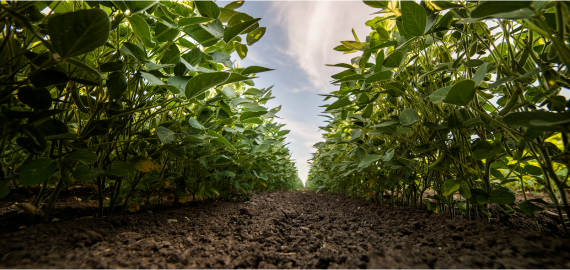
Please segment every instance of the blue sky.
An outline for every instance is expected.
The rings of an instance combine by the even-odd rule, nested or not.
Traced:
[[[245,1],[244,5],[237,10],[248,14],[255,18],[262,18],[260,25],[268,28],[261,40],[249,48],[248,56],[240,62],[241,66],[257,65],[277,70],[258,74],[259,78],[254,80],[257,88],[264,88],[274,85],[273,94],[276,98],[268,102],[268,107],[273,108],[282,105],[282,109],[277,115],[281,118],[276,121],[288,125],[284,128],[292,130],[286,138],[299,172],[299,177],[305,182],[309,168],[307,161],[315,150],[312,145],[322,140],[318,126],[325,126],[324,117],[317,116],[324,110],[320,106],[326,104],[318,93],[327,93],[337,90],[330,84],[331,76],[343,70],[342,68],[326,67],[325,64],[350,63],[350,59],[358,54],[343,54],[332,49],[343,40],[354,40],[351,29],[355,30],[362,41],[372,30],[363,24],[375,16],[370,14],[378,10],[366,5],[361,1]],[[224,6],[230,2],[218,1],[218,6]],[[240,60],[235,53],[231,60]]]

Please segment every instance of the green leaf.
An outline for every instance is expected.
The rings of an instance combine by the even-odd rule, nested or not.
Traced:
[[[254,44],[260,40],[264,35],[266,31],[266,27],[259,27],[247,34],[246,39],[247,45],[250,46]]]
[[[470,60],[464,63],[464,66],[471,68],[479,66],[483,64],[484,62],[484,61],[477,59],[474,59]]]
[[[196,118],[192,117],[190,118],[189,119],[189,123],[191,127],[201,130],[205,130],[205,128]]]
[[[507,114],[502,120],[506,125],[512,126],[519,126],[531,128],[538,131],[559,131],[563,132],[565,129],[565,125],[569,124],[563,124],[570,120],[568,117],[563,114],[536,110],[538,111],[524,112],[516,112]],[[552,125],[544,125],[547,123],[552,123]]]
[[[236,52],[240,58],[241,59],[243,60],[247,55],[248,51],[248,49],[246,45],[240,43],[236,43],[235,46]]]
[[[453,86],[449,91],[446,97],[443,101],[446,103],[452,104],[460,106],[467,106],[475,96],[475,82],[472,80],[463,80],[453,85]]]
[[[453,180],[445,180],[443,184],[443,195],[446,196],[452,195],[454,193],[460,189],[460,185],[457,181]]]
[[[270,146],[269,144],[262,144],[260,145],[259,145],[252,147],[252,153],[259,152],[265,152],[269,150]]]
[[[89,150],[77,150],[79,151],[72,152],[69,154],[65,156],[64,161],[68,161],[69,160],[81,162],[81,163],[86,165],[90,165],[96,162],[98,158],[98,156],[93,152]]]
[[[160,126],[156,128],[156,134],[157,134],[160,141],[164,143],[169,143],[174,141],[175,139],[176,141],[176,133],[162,126]]]
[[[25,86],[19,89],[17,94],[18,100],[27,105],[35,109],[40,110],[46,110],[50,108],[52,103],[52,98],[50,93],[47,89],[43,88],[34,88]]]
[[[104,175],[114,176],[116,177],[125,176],[129,174],[137,169],[133,166],[135,165],[124,161],[117,160],[112,162],[110,167],[106,172],[105,170]]]
[[[531,175],[538,176],[542,175],[543,173],[542,169],[540,167],[532,165],[525,165],[524,168],[524,172]]]
[[[204,17],[191,17],[189,18],[181,18],[178,23],[178,27],[181,27],[191,25],[200,24],[212,21],[213,20],[212,18]]]
[[[467,182],[465,181],[461,181],[460,185],[459,192],[461,195],[463,197],[467,199],[471,198],[472,196],[471,191]]]
[[[383,156],[375,154],[371,154],[366,157],[359,163],[358,168],[366,168],[372,164],[372,163],[377,161],[381,159]]]
[[[116,100],[118,100],[122,97],[128,86],[126,78],[123,72],[115,72],[111,74],[110,74],[106,82],[107,90],[109,91],[110,97]]]
[[[260,116],[268,113],[268,111],[264,110],[265,111],[251,112],[245,112],[240,115],[240,121],[241,121],[252,118],[258,117]]]
[[[221,135],[213,131],[209,131],[207,134],[211,136],[213,136],[217,138],[218,140],[219,141],[225,145],[229,148],[231,149],[235,149],[235,147],[230,143]]]
[[[394,149],[390,149],[381,159],[384,161],[389,161],[393,158],[394,154]]]
[[[31,186],[42,183],[47,180],[53,175],[57,168],[57,163],[53,160],[49,158],[44,158],[28,161],[21,165],[18,169],[20,173],[19,178],[19,183],[25,186]]]
[[[389,68],[394,68],[399,67],[401,63],[404,56],[403,52],[399,50],[394,50],[384,61],[383,66]]]
[[[234,1],[230,3],[225,6],[224,7],[224,8],[232,10],[234,10],[240,7],[244,4],[244,1]]]
[[[224,40],[227,44],[229,42],[242,33],[250,27],[258,22],[262,18],[255,18],[257,19],[250,20],[240,23],[228,28],[224,31]]]
[[[476,88],[479,84],[485,77],[485,76],[487,73],[487,69],[488,63],[484,63],[478,68],[477,72],[473,75],[472,79],[475,83],[474,88]]]
[[[211,73],[205,73],[197,75],[191,78],[186,85],[185,93],[187,98],[191,99],[201,94],[207,90],[223,83],[230,77],[230,73],[222,72],[215,72]]]
[[[489,195],[490,202],[498,204],[510,204],[515,202],[516,198],[514,194],[507,188],[503,187],[497,189],[492,191]]]
[[[459,8],[463,7],[462,5],[453,3],[450,1],[442,0],[444,1],[435,0],[437,1],[429,1],[429,3],[433,8],[434,9],[438,11],[454,8]]]
[[[9,195],[10,189],[9,184],[10,180],[0,181],[0,200],[8,195]]]
[[[271,71],[275,69],[271,69],[259,66],[250,66],[246,68],[241,72],[241,75],[246,75],[255,74],[263,72]]]
[[[384,50],[380,50],[376,56],[376,64],[374,69],[374,73],[380,73],[382,69],[384,60],[385,60],[385,55]]]
[[[148,24],[145,20],[143,16],[139,14],[137,14],[127,18],[128,21],[132,28],[134,33],[141,39],[143,43],[146,47],[153,48],[156,44],[152,41],[151,36],[150,28]]]
[[[83,164],[79,164],[75,169],[72,174],[74,179],[79,182],[85,182],[96,179],[98,175],[98,173],[97,173],[92,170],[87,166]]]
[[[221,12],[218,6],[212,1],[196,1],[193,3],[195,3],[199,13],[203,16],[208,17],[213,19],[217,19],[220,15]]]
[[[327,107],[327,111],[328,111],[339,108],[352,104],[352,101],[350,101],[349,97],[345,97],[338,100],[332,104]]]
[[[68,82],[70,80],[66,74],[60,71],[56,70],[43,70],[39,72],[34,76],[30,78],[31,83],[36,87],[40,88],[41,87],[45,87],[53,85],[64,84]]]
[[[176,87],[179,91],[179,93],[184,94],[185,94],[185,92],[186,86],[191,77],[181,76],[172,76],[168,78],[167,82],[168,84]]]
[[[440,103],[444,101],[444,100],[447,96],[453,86],[446,86],[435,91],[429,96],[431,101],[435,103]]]
[[[520,202],[519,207],[520,211],[526,215],[528,217],[532,217],[536,214],[533,213],[540,211],[543,211],[544,209],[536,205],[529,201],[525,201],[521,203]]]
[[[418,113],[416,110],[409,108],[405,108],[400,114],[399,118],[402,125],[402,126],[406,126],[411,125],[416,122],[418,121]]]
[[[53,47],[62,59],[65,59],[87,53],[105,44],[108,38],[110,30],[110,21],[106,12],[101,9],[90,9],[60,14],[56,14],[49,16],[47,27],[48,33]]]
[[[371,83],[388,80],[392,77],[392,71],[384,71],[382,72],[381,72],[373,74],[365,79],[365,83]]]
[[[136,59],[140,62],[146,62],[146,57],[147,59],[146,53],[142,48],[135,44],[128,42],[123,42],[123,46],[121,46],[121,51],[135,58]]]
[[[420,5],[413,1],[400,1],[402,17],[402,23],[406,34],[413,36],[421,36],[424,34],[427,22],[427,18],[425,9]]]
[[[125,4],[129,10],[131,15],[139,13],[144,11],[148,9],[158,2],[159,1],[156,0],[152,1],[124,1]]]
[[[152,74],[147,72],[140,72],[142,77],[152,84],[155,85],[164,85],[164,82]]]
[[[478,5],[471,11],[470,16],[472,18],[479,18],[488,17],[496,14],[503,13],[520,10],[521,9],[530,7],[533,2],[531,1],[484,1]]]
[[[368,104],[366,108],[364,110],[362,114],[362,117],[365,118],[370,118],[372,116],[374,105],[374,103],[369,103],[371,104]]]

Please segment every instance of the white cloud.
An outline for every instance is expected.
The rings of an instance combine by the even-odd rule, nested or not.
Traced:
[[[332,49],[339,44],[341,40],[354,40],[350,29],[354,28],[361,41],[370,33],[371,29],[363,24],[375,15],[367,15],[377,11],[359,1],[320,1],[302,2],[292,1],[290,2],[272,2],[268,13],[272,19],[272,27],[283,27],[286,42],[275,49],[290,57],[306,74],[315,92],[324,93],[334,89],[330,85],[330,76],[341,71],[339,68],[328,67],[324,64],[334,64],[344,62],[350,62],[351,58],[358,56],[358,53],[345,55]]]

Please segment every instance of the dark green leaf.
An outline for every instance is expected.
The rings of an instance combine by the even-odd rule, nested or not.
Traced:
[[[127,83],[126,77],[125,77],[123,72],[115,72],[111,74],[110,74],[106,82],[107,88],[112,99],[119,100],[123,95],[127,89],[128,86]]]
[[[202,16],[208,17],[213,19],[217,19],[220,15],[220,10],[218,6],[212,1],[195,1],[196,6],[199,12]]]
[[[264,68],[266,67],[254,66],[250,66],[246,68],[240,73],[243,75],[248,75],[253,74],[270,71],[274,70],[275,69]]]
[[[148,24],[145,20],[144,17],[139,14],[135,14],[137,15],[130,16],[127,18],[132,28],[134,33],[141,39],[143,43],[146,47],[153,48],[156,44],[152,41],[151,36],[150,28]]]
[[[475,96],[475,82],[472,80],[463,80],[453,85],[449,91],[446,97],[443,101],[446,103],[452,104],[460,106],[467,106]]]
[[[414,123],[418,121],[418,116],[419,118],[418,112],[415,110],[410,108],[406,108],[401,112],[399,117],[400,121],[400,123],[404,126],[412,125]]]
[[[425,30],[427,22],[427,18],[425,9],[420,5],[413,1],[401,1],[400,4],[401,4],[402,22],[406,34],[413,36],[422,36]]]
[[[214,72],[212,73],[205,73],[197,75],[191,78],[188,82],[185,91],[187,99],[191,99],[201,94],[207,90],[223,83],[230,77],[230,73],[222,72]]]
[[[35,87],[46,87],[48,86],[67,83],[69,80],[68,76],[64,73],[60,71],[54,70],[43,70],[39,72],[34,76],[30,78],[30,80]]]
[[[50,108],[52,103],[51,93],[45,88],[34,88],[26,86],[19,89],[17,95],[19,100],[23,103],[35,109],[40,110],[46,110]]]
[[[47,29],[53,47],[60,57],[64,59],[87,53],[105,44],[108,38],[110,30],[110,21],[106,12],[101,9],[90,9],[60,14],[54,14],[49,17]]]
[[[246,39],[247,45],[251,46],[252,45],[259,41],[264,35],[266,31],[266,27],[259,27],[247,34]]]
[[[339,108],[352,104],[352,101],[347,97],[345,97],[338,100],[332,104],[327,107],[327,109],[328,111]]]
[[[53,175],[57,168],[57,163],[53,160],[49,158],[43,158],[26,162],[19,167],[18,170],[20,172],[19,179],[20,184],[27,186],[31,186],[42,183],[47,180]]]
[[[514,194],[507,188],[501,187],[491,192],[489,195],[490,202],[498,204],[509,204],[514,203],[516,199]]]
[[[258,22],[262,18],[258,18],[256,19],[250,20],[240,23],[228,28],[224,31],[224,41],[227,43],[234,39],[236,37],[250,27]]]
[[[73,152],[65,156],[64,161],[68,161],[69,160],[81,162],[81,163],[86,165],[90,165],[96,162],[98,158],[98,156],[93,152],[89,150],[81,150]]]
[[[531,1],[483,1],[473,9],[470,14],[471,18],[479,18],[488,17],[496,14],[503,13],[520,10],[521,9],[530,7],[533,2]]]
[[[160,141],[164,143],[168,143],[172,142],[177,139],[176,133],[162,126],[160,126],[156,128],[156,134],[157,134]]]

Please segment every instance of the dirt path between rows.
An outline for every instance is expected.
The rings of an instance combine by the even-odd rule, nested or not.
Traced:
[[[202,206],[181,208],[134,215],[79,219],[36,225],[20,230],[1,230],[0,235],[0,268],[506,268],[570,268],[570,241],[560,238],[552,232],[533,232],[533,223],[523,222],[515,216],[501,217],[501,223],[488,223],[484,221],[468,221],[407,207],[380,206],[360,199],[334,194],[304,190],[255,195],[248,203],[213,203]]]

